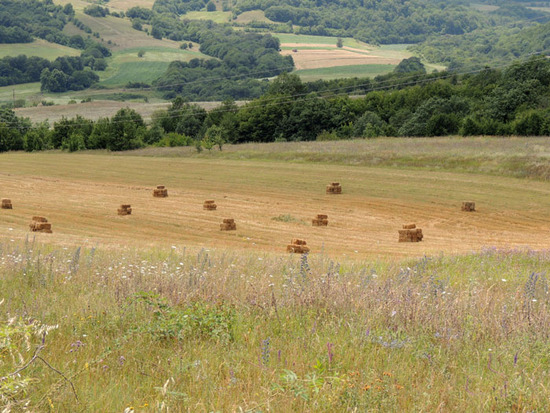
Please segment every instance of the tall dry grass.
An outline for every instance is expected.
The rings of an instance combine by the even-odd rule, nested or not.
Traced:
[[[548,354],[550,327],[548,281],[550,252],[491,250],[465,256],[439,256],[400,262],[333,262],[321,255],[281,257],[216,250],[191,250],[177,246],[170,249],[112,253],[106,250],[63,249],[28,241],[24,244],[4,240],[0,245],[0,308],[3,326],[14,323],[51,325],[40,354],[50,367],[38,359],[18,374],[21,379],[31,379],[27,388],[13,394],[3,394],[5,410],[62,411],[248,411],[547,411],[550,407]],[[0,360],[0,377],[5,377],[30,361],[43,336],[14,334],[1,337],[16,344],[19,359],[5,347]]]
[[[385,138],[346,140],[342,141],[302,142],[251,143],[236,145],[225,145],[222,152],[215,150],[198,155],[192,147],[174,148],[147,148],[130,152],[134,155],[168,157],[202,157],[223,158],[240,160],[247,159],[269,160],[295,162],[316,162],[360,166],[373,166],[399,168],[413,168],[426,170],[470,172],[522,178],[530,178],[546,181],[550,180],[550,141],[545,137],[435,137],[431,138]]]

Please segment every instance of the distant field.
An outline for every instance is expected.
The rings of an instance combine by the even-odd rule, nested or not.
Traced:
[[[127,102],[108,100],[98,100],[96,101],[73,104],[63,104],[52,106],[43,107],[43,106],[16,109],[15,111],[18,116],[31,118],[33,122],[41,122],[47,120],[52,124],[63,117],[72,118],[78,115],[82,116],[88,119],[96,120],[103,117],[112,117],[120,108],[130,108],[135,110],[143,116],[146,121],[150,120],[152,115],[156,110],[165,109],[169,106],[169,103],[157,103]],[[140,93],[138,90],[134,93]]]
[[[116,73],[100,82],[102,86],[123,86],[130,82],[144,82],[149,84],[165,72],[169,65],[169,62],[153,61],[145,61],[141,62],[138,61],[134,62],[124,62],[117,65],[115,69]]]
[[[148,35],[144,32],[133,29],[129,20],[108,16],[104,18],[98,18],[89,16],[83,13],[77,13],[76,17],[91,28],[93,32],[99,32],[101,38],[106,42],[111,41],[110,48],[114,51],[144,47],[157,47],[179,49],[180,42],[165,39],[160,40]]]
[[[276,23],[265,17],[265,13],[261,10],[254,10],[252,11],[248,11],[240,14],[235,21],[237,23],[246,24],[255,21],[263,22]]]
[[[133,7],[140,7],[150,9],[152,9],[155,0],[111,0],[105,5],[111,9],[115,9],[125,11]]]
[[[151,9],[155,1],[156,0],[111,0],[103,4],[103,5],[113,11],[125,11],[133,7],[141,7]],[[54,0],[54,3],[62,5],[68,4],[72,4],[74,9],[78,11],[82,11],[86,7],[97,2],[89,0]]]
[[[31,43],[5,44],[0,44],[0,58],[8,56],[15,56],[20,55],[35,56],[51,60],[54,60],[58,57],[63,56],[79,56],[82,51],[79,50],[53,43],[41,39],[37,39]]]
[[[280,39],[281,44],[292,43],[301,43],[323,45],[332,45],[336,46],[337,37],[325,36],[301,35],[285,33],[272,33],[272,35]],[[361,42],[356,40],[352,38],[342,38],[344,46],[360,48],[366,48],[373,47]]]
[[[54,0],[54,3],[57,4],[61,5],[72,4],[73,7],[75,11],[81,11],[92,3],[86,0]]]
[[[397,58],[385,57],[374,54],[371,55],[356,51],[335,48],[331,50],[313,49],[307,49],[305,45],[303,48],[298,48],[296,52],[284,50],[280,54],[287,55],[291,55],[293,59],[297,70],[327,68],[363,65],[384,65],[388,66],[393,65],[394,67],[402,60]]]
[[[501,6],[497,6],[488,4],[474,3],[470,3],[470,5],[471,7],[481,11],[488,12],[490,12],[498,10],[500,7]]]
[[[139,82],[150,83],[163,75],[171,62],[177,60],[188,61],[194,58],[210,58],[199,52],[197,48],[189,50],[176,49],[163,47],[143,47],[137,48],[127,49],[123,51],[114,53],[113,57],[109,59],[109,66],[105,72],[101,74],[101,85],[109,87],[116,86],[123,87],[129,82]],[[137,57],[140,51],[144,52],[143,57]]]
[[[550,188],[548,183],[471,173],[419,170],[386,166],[353,166],[323,162],[294,163],[281,160],[233,160],[206,153],[200,156],[191,151],[187,156],[178,158],[137,157],[132,155],[41,153],[31,154],[17,153],[1,154],[2,196],[11,198],[15,209],[0,214],[0,231],[15,239],[24,239],[28,232],[28,220],[33,215],[45,215],[53,224],[54,233],[50,235],[38,234],[37,238],[61,244],[142,247],[167,247],[174,245],[262,251],[286,256],[285,249],[291,238],[305,238],[316,256],[321,253],[329,257],[416,257],[439,253],[467,253],[491,246],[500,248],[529,247],[537,250],[550,248]],[[397,243],[397,230],[407,222],[414,222],[424,231],[425,240],[417,244]],[[238,231],[227,233],[219,231],[220,220],[229,217],[236,219]],[[328,214],[330,225],[325,228],[311,227],[311,219],[318,213]],[[338,180],[343,186],[343,194],[338,196],[325,195],[325,185]],[[159,184],[167,185],[169,198],[153,199],[152,187]],[[130,217],[116,216],[116,208],[122,203],[130,203],[134,211]],[[476,201],[477,213],[460,212],[462,200]],[[218,205],[217,211],[203,211],[202,204],[205,199],[215,199]],[[416,150],[428,149],[432,143],[427,140],[416,143]],[[335,145],[328,143],[315,145],[321,152]],[[463,140],[450,140],[459,149]],[[354,152],[360,152],[363,148],[358,140]],[[238,158],[240,149],[238,145],[233,152]],[[407,154],[396,147],[401,157]],[[288,215],[289,219],[272,219]]]
[[[533,10],[535,10],[540,11],[548,13],[550,13],[550,7],[526,7]]]
[[[156,110],[165,109],[171,104],[168,102],[158,102],[152,103],[150,98],[149,103],[134,101],[126,101],[104,100],[107,92],[103,91],[104,95],[96,95],[95,100],[91,102],[72,104],[61,104],[53,106],[41,106],[15,109],[17,116],[28,117],[34,122],[40,122],[48,119],[52,123],[64,117],[62,116],[71,118],[80,115],[88,119],[96,120],[102,117],[112,117],[119,109],[128,107],[137,111],[147,121],[151,120],[151,116]],[[133,94],[149,96],[147,92],[142,91],[138,89],[126,89],[124,90],[117,90],[116,93],[123,95]],[[218,106],[219,102],[195,102],[200,106],[208,110]],[[114,92],[111,98],[116,97]],[[236,102],[240,105],[243,102]]]
[[[294,72],[305,82],[319,80],[326,80],[342,78],[363,77],[373,77],[391,72],[395,67],[395,65],[385,64],[366,64],[361,65],[339,66],[331,67],[327,67],[315,69],[308,69],[298,70]]]
[[[274,33],[273,35],[279,38],[281,42],[281,54],[292,56],[297,70],[296,72],[305,81],[311,81],[321,79],[326,80],[330,79],[360,76],[373,77],[391,72],[400,61],[413,55],[407,49],[409,45],[405,44],[374,46],[349,38],[343,38],[343,48],[336,48],[337,38],[324,36],[308,36]],[[426,64],[426,69],[429,71],[446,69],[441,65]]]
[[[195,11],[193,12],[189,12],[181,16],[182,19],[197,20],[211,20],[217,23],[226,23],[231,21],[232,12],[217,11],[213,12],[199,11]]]
[[[305,36],[290,34],[273,34],[281,40],[281,54],[292,56],[298,73],[304,81],[309,81],[321,79],[329,79],[360,76],[374,76],[391,72],[396,65],[403,59],[412,56],[406,49],[407,45],[393,45],[378,47],[369,45],[350,38],[343,38],[343,48],[336,47],[337,38],[324,36]]]

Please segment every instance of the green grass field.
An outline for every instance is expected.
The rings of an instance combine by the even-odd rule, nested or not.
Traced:
[[[237,23],[246,24],[255,21],[261,22],[276,23],[269,19],[265,17],[265,15],[264,11],[260,10],[253,10],[251,11],[244,12],[240,14],[239,14],[236,20]]]
[[[231,20],[232,13],[230,12],[217,11],[213,12],[199,11],[192,11],[194,12],[189,12],[181,16],[182,19],[195,20],[211,20],[217,23],[221,24],[230,22]]]
[[[41,39],[37,39],[31,43],[7,44],[0,44],[0,58],[11,56],[13,57],[19,55],[35,56],[50,60],[54,60],[58,57],[63,56],[80,56],[80,50],[75,49],[46,41]]]
[[[294,72],[296,74],[305,82],[319,80],[326,80],[342,78],[363,77],[373,77],[389,73],[393,71],[395,67],[394,65],[373,64],[371,65],[362,65],[342,66],[314,69],[299,70]]]
[[[156,61],[136,61],[132,62],[123,62],[116,65],[110,72],[106,74],[104,79],[99,83],[104,86],[117,86],[122,87],[129,82],[143,82],[149,84],[160,77],[166,70],[168,68],[169,62]],[[114,70],[115,74],[111,74]]]
[[[178,60],[184,61],[188,61],[194,58],[209,58],[196,49],[186,50],[167,48],[144,47],[140,48],[133,48],[114,53],[113,57],[109,59],[109,66],[107,70],[101,74],[101,85],[109,87],[123,87],[129,82],[141,82],[150,83],[164,74],[170,62]],[[144,52],[143,57],[137,57],[140,51]]]

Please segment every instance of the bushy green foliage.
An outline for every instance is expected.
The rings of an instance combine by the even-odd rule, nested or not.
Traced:
[[[520,24],[520,29],[515,25],[480,28],[474,32],[459,36],[435,36],[422,43],[413,46],[411,50],[430,62],[446,64],[450,70],[465,70],[480,69],[488,65],[493,66],[507,64],[512,60],[538,53],[547,53],[550,47],[550,23],[545,22],[545,18],[539,18],[529,23]]]
[[[162,131],[161,135],[160,139],[154,142],[154,146],[163,147],[169,147],[190,146],[193,144],[193,139],[187,136],[173,132],[168,133],[163,136],[162,137]],[[163,130],[159,128],[160,132],[161,131]],[[150,129],[153,130],[153,128]]]
[[[35,36],[52,42],[66,45],[70,45],[70,37],[62,32],[63,29],[68,20],[74,16],[74,10],[70,7],[56,5],[50,0],[38,1],[40,0],[3,0],[0,15],[0,43],[27,43],[32,41]]]
[[[110,15],[109,9],[106,7],[102,7],[98,5],[91,5],[84,8],[84,13],[91,16],[96,17],[105,17],[109,15]]]
[[[196,302],[182,306],[171,306],[157,294],[143,292],[135,295],[130,300],[130,304],[146,304],[153,316],[149,323],[140,323],[134,330],[139,333],[144,332],[159,340],[166,340],[175,339],[182,340],[186,339],[209,340],[226,344],[233,341],[233,326],[235,319],[235,312],[233,308],[222,303],[215,305],[205,302]]]
[[[188,62],[176,61],[171,63],[165,74],[156,81],[155,85],[165,92],[166,97],[173,97],[180,95],[190,100],[207,100],[246,99],[260,96],[266,89],[266,83],[258,80],[292,70],[293,62],[290,56],[282,57],[279,53],[279,40],[272,36],[233,30],[225,26],[216,24],[211,21],[181,21],[166,13],[158,13],[150,19],[153,26],[153,37],[166,38],[177,41],[187,40],[199,43],[201,52],[216,59],[193,59]],[[154,10],[159,8],[157,1]]]
[[[425,67],[419,58],[414,56],[407,59],[403,59],[394,69],[394,73],[413,73],[415,72],[426,73]]]
[[[391,0],[382,2],[355,0],[318,1],[298,0],[285,0],[275,2],[271,0],[238,0],[233,10],[237,14],[251,10],[264,10],[266,17],[276,22],[293,24],[297,26],[296,33],[352,37],[366,42],[386,44],[395,43],[417,43],[423,41],[432,35],[460,35],[485,27],[495,26],[507,22],[525,19],[527,15],[540,17],[543,13],[530,10],[516,4],[513,11],[504,11],[504,7],[500,13],[489,14],[472,7],[461,1],[424,1],[416,0],[405,2]]]

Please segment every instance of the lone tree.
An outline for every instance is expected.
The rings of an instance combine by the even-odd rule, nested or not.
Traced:
[[[339,48],[342,48],[343,46],[343,42],[342,38],[338,37],[337,40],[336,46]]]
[[[402,60],[394,69],[394,73],[414,73],[412,72],[426,73],[425,66],[421,62],[419,58],[414,56],[407,59]]]
[[[207,13],[208,12],[212,12],[216,11],[216,6],[214,2],[210,1],[209,1],[206,6]]]

